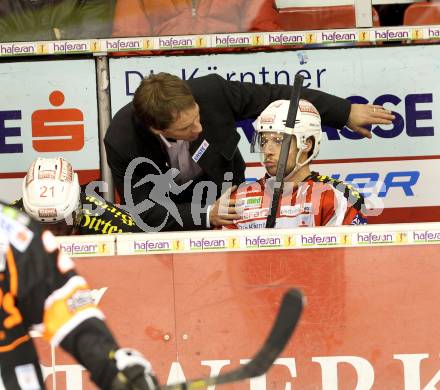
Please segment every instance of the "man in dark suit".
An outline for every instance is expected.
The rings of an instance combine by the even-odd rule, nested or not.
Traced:
[[[164,72],[145,78],[137,89],[133,101],[122,108],[115,115],[104,139],[108,161],[117,190],[139,226],[145,231],[205,229],[229,224],[238,217],[228,196],[233,186],[244,181],[245,164],[238,148],[239,135],[236,130],[236,121],[256,118],[271,101],[290,98],[291,86],[268,84],[260,85],[226,80],[215,74],[183,81],[176,76]],[[303,88],[301,98],[310,101],[319,111],[324,125],[340,129],[345,125],[367,137],[372,137],[363,126],[374,123],[389,124],[394,117],[391,112],[379,106],[352,104],[347,100],[315,90]]]

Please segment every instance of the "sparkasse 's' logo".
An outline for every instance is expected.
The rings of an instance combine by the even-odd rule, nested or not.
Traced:
[[[54,108],[35,110],[31,116],[32,140],[32,146],[35,151],[43,153],[50,152],[78,151],[83,149],[85,142],[85,137],[84,116],[82,111],[76,108],[61,108],[65,99],[64,93],[58,90],[53,90],[49,96],[49,103]],[[22,110],[0,110],[0,116],[3,120],[0,123],[0,133],[4,132],[8,133],[7,120],[18,120],[22,119]],[[14,142],[0,142],[0,154],[23,153],[23,143],[16,141]],[[21,127],[16,125],[13,128],[18,137],[22,134]]]

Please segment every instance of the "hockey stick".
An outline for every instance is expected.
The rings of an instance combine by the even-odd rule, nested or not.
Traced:
[[[283,188],[285,172],[293,133],[293,129],[295,125],[301,90],[303,83],[304,77],[298,74],[294,78],[294,83],[290,99],[290,103],[287,116],[285,128],[283,135],[283,139],[277,166],[277,170],[270,212],[267,218],[265,228],[273,228],[275,225],[278,207]]]
[[[192,390],[214,385],[223,384],[242,380],[262,375],[270,368],[275,360],[284,349],[292,334],[299,320],[303,307],[303,295],[299,290],[291,289],[284,296],[277,317],[270,333],[263,346],[253,359],[246,364],[230,372],[225,373],[215,377],[197,379],[177,384],[159,386],[158,390]]]

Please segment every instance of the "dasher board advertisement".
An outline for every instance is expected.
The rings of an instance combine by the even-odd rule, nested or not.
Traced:
[[[0,196],[11,198],[14,194],[18,196],[21,179],[25,174],[34,159],[38,157],[63,157],[71,163],[80,176],[93,176],[99,169],[99,146],[95,64],[94,60],[75,60],[20,62],[0,63],[0,83],[3,88],[0,97],[0,179],[7,179],[7,189],[0,191]]]
[[[163,71],[175,74],[184,79],[217,73],[227,79],[257,83],[292,84],[296,72],[306,77],[303,85],[349,99],[356,103],[372,103],[381,105],[393,111],[396,117],[392,125],[372,126],[373,140],[363,139],[345,127],[342,131],[324,127],[320,151],[315,167],[322,173],[369,188],[376,187],[378,197],[387,209],[410,208],[420,207],[420,213],[431,213],[434,207],[440,207],[440,198],[434,197],[427,184],[433,181],[440,167],[440,75],[437,69],[440,46],[413,46],[409,47],[388,47],[327,49],[300,51],[193,56],[139,57],[110,59],[112,107],[113,114],[132,99],[133,95],[143,76]],[[236,124],[241,137],[239,147],[248,166],[247,177],[251,179],[262,176],[264,169],[258,168],[258,157],[250,153],[249,146],[253,130],[252,120]],[[417,216],[413,218],[407,222],[417,221]]]
[[[256,353],[270,330],[283,294],[291,287],[300,287],[306,298],[306,305],[293,337],[266,375],[224,386],[214,386],[219,390],[277,390],[292,389],[341,390],[352,389],[417,390],[438,388],[440,381],[438,349],[440,309],[438,303],[439,290],[438,245],[403,246],[347,248],[301,249],[292,254],[290,250],[259,250],[244,252],[201,253],[92,257],[74,260],[79,271],[92,287],[95,298],[104,312],[108,323],[121,345],[138,349],[149,359],[161,383],[173,383],[187,379],[222,374],[242,365]],[[37,338],[47,386],[55,379],[58,388],[69,390],[93,389],[83,368],[59,349],[54,354]]]

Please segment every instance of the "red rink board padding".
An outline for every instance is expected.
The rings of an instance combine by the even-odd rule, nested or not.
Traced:
[[[250,358],[261,345],[270,329],[283,293],[291,286],[299,287],[307,298],[307,304],[294,338],[270,372],[262,378],[224,386],[225,389],[277,390],[292,389],[355,389],[359,380],[358,389],[415,390],[427,388],[433,389],[440,377],[435,377],[440,369],[440,328],[438,324],[440,317],[440,264],[439,245],[422,246],[410,246],[262,251],[87,258],[76,261],[79,272],[83,274],[94,288],[108,287],[100,302],[114,332],[122,345],[138,348],[151,360],[162,383],[177,378],[179,372],[190,378],[229,369],[240,364],[240,359]],[[95,388],[73,372],[76,366],[70,366],[70,380],[65,389],[90,389]],[[58,350],[56,365],[72,364]],[[50,362],[47,349],[41,349],[44,363]],[[63,377],[60,371],[58,388],[64,388]],[[52,378],[48,376],[47,383],[50,390]]]

